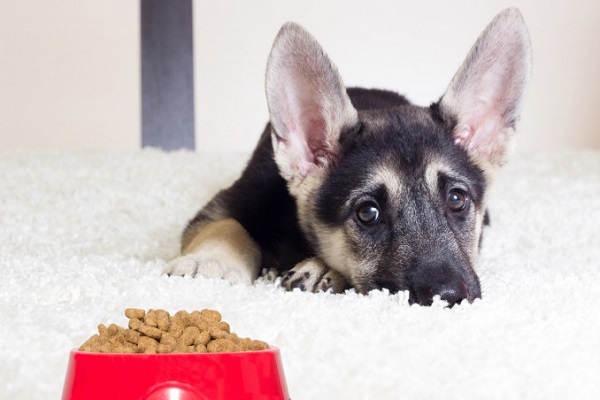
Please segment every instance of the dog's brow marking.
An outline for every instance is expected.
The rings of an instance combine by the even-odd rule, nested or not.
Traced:
[[[379,165],[373,172],[370,176],[370,182],[369,186],[372,185],[374,190],[382,185],[386,187],[389,196],[394,199],[399,197],[403,190],[402,180],[400,175],[393,169],[386,165]]]
[[[424,176],[426,182],[429,189],[431,193],[437,193],[439,189],[438,188],[438,180],[440,173],[455,180],[461,180],[460,175],[453,169],[447,164],[438,159],[433,159],[435,160],[430,161],[426,168]]]
[[[360,186],[352,191],[348,197],[345,205],[349,210],[353,205],[353,201],[367,193],[375,191],[383,186],[385,187],[390,198],[396,200],[400,198],[403,188],[401,181],[401,176],[393,169],[385,165],[379,165],[369,174],[365,185]]]
[[[425,173],[425,180],[428,187],[431,193],[437,193],[438,189],[438,179],[441,163],[439,160],[434,160],[429,163],[426,168]]]

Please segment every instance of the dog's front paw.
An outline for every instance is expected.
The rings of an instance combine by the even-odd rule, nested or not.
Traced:
[[[284,274],[282,281],[282,286],[289,291],[298,288],[303,291],[315,292],[326,291],[330,290],[334,293],[342,293],[350,287],[347,280],[338,272],[329,268],[319,258],[309,258],[297,264],[291,269]]]
[[[251,284],[255,278],[252,268],[231,257],[217,258],[209,254],[205,254],[201,252],[183,255],[177,258],[168,263],[164,271],[164,273],[170,276],[186,276],[222,279],[226,280],[233,284],[243,283],[246,284]]]

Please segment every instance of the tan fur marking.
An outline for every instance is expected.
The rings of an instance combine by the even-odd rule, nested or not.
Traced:
[[[191,253],[208,240],[216,240],[228,242],[232,246],[242,248],[256,246],[254,241],[240,223],[233,219],[224,219],[209,223],[198,230],[195,235],[184,248],[182,252],[184,254]]]
[[[172,275],[199,275],[209,278],[221,278],[226,279],[233,283],[250,283],[258,276],[261,260],[261,252],[259,247],[240,223],[233,219],[223,219],[206,224],[197,230],[194,236],[190,237],[188,243],[184,245],[183,255],[172,261],[167,267],[165,273]]]
[[[395,169],[391,168],[384,163],[377,167],[371,177],[373,183],[378,185],[383,184],[387,189],[389,195],[393,198],[399,199],[403,191],[402,178]]]
[[[329,228],[322,226],[317,232],[321,246],[321,250],[323,253],[323,257],[327,264],[345,276],[350,277],[352,274],[351,267],[347,261],[351,253],[348,248],[348,244],[346,240],[346,235],[343,228]]]
[[[445,175],[454,178],[460,176],[456,171],[451,168],[451,166],[439,159],[433,159],[428,163],[425,173],[425,180],[429,189],[431,193],[437,193],[439,189],[438,188],[438,181],[439,173],[441,172]]]

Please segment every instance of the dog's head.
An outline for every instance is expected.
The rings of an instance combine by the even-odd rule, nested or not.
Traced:
[[[478,278],[474,270],[486,208],[486,188],[495,171],[504,161],[518,118],[530,71],[530,50],[528,34],[521,13],[510,8],[498,15],[481,35],[440,100],[429,107],[418,107],[400,99],[377,108],[352,105],[358,96],[380,96],[366,92],[358,93],[346,89],[335,67],[313,37],[300,26],[290,23],[283,26],[274,43],[267,68],[266,85],[275,159],[281,174],[287,181],[290,192],[296,199],[301,227],[323,260],[332,268],[343,274],[361,292],[383,287],[392,291],[409,290],[411,302],[430,304],[435,294],[453,304],[465,299],[470,301],[481,296]]]

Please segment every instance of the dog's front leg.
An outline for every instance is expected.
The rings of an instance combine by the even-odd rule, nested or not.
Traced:
[[[305,260],[297,264],[291,269],[284,274],[282,281],[282,286],[289,291],[298,288],[303,291],[315,292],[326,291],[330,290],[334,293],[343,293],[346,289],[350,288],[348,281],[339,273],[335,270],[331,269],[318,258],[313,257]]]
[[[225,279],[232,283],[242,283],[251,284],[258,276],[261,260],[261,252],[259,247],[240,223],[233,219],[224,219],[211,222],[199,228],[193,237],[182,251],[183,255],[171,261],[165,269],[165,274],[181,276],[186,275]]]

